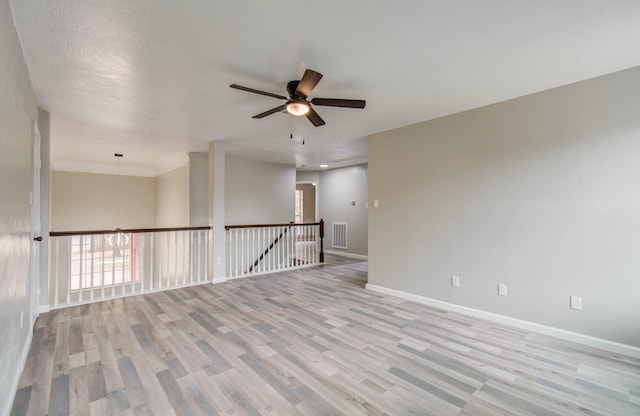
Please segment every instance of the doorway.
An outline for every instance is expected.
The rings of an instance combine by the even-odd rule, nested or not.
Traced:
[[[316,183],[296,183],[296,198],[295,217],[294,221],[297,223],[313,223],[317,222],[316,213]]]

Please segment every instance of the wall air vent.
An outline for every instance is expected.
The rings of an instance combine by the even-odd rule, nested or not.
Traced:
[[[347,240],[347,222],[332,222],[332,248],[348,249]]]

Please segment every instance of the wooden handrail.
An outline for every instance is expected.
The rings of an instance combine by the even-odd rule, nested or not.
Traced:
[[[146,228],[124,229],[100,230],[78,231],[53,231],[49,233],[49,236],[53,237],[83,235],[110,234],[121,232],[124,233],[136,233],[159,232],[184,231],[193,230],[210,230],[212,226],[198,226],[196,227],[181,227],[159,228]]]
[[[302,226],[319,225],[321,222],[313,223],[296,223],[290,222],[292,223],[272,224],[264,224],[242,225],[226,225],[225,230],[233,229],[256,228],[281,227],[290,226]]]

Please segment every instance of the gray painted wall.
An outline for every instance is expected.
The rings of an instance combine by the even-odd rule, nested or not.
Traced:
[[[318,198],[319,212],[319,217],[325,220],[325,241],[324,246],[326,250],[362,255],[368,255],[368,215],[366,206],[368,189],[368,169],[366,165],[348,167],[328,170],[319,172]],[[332,237],[332,222],[348,222],[348,250],[340,249],[331,247]],[[354,200],[356,205],[351,205]]]
[[[191,152],[189,156],[189,208],[190,226],[205,226],[209,225],[209,202],[208,197],[209,191],[208,187],[209,167],[209,157],[208,153],[200,152]]]
[[[190,200],[189,193],[189,166],[185,165],[155,178],[155,227],[184,227],[189,226],[189,204]]]
[[[299,182],[307,182],[305,183],[314,182],[318,182],[319,180],[319,172],[317,171],[297,171],[296,174],[296,181]]]
[[[150,228],[155,226],[155,178],[119,175],[113,175],[57,171],[53,171],[52,175],[51,196],[51,229],[55,231],[86,230],[122,228]],[[117,187],[120,181],[119,199]]]
[[[608,340],[640,347],[640,255],[640,192],[638,188],[640,144],[640,68],[636,68],[443,118],[374,135],[369,139],[369,251],[369,283]],[[583,296],[583,311],[569,309],[569,296]],[[508,284],[508,297],[497,296],[497,283]],[[460,288],[450,287],[450,275],[460,276]],[[373,208],[372,200],[379,199],[379,208]]]
[[[226,225],[249,224],[287,223],[294,220],[296,175],[295,168],[288,165],[269,163],[230,157],[226,156],[225,165],[225,217]]]
[[[30,309],[30,277],[29,273],[30,257],[30,212],[29,195],[32,184],[32,121],[37,119],[37,109],[33,91],[9,7],[5,0],[0,5],[0,298],[0,414],[9,414],[23,359],[27,350],[30,331],[28,320]],[[24,327],[20,327],[20,313],[24,313]]]

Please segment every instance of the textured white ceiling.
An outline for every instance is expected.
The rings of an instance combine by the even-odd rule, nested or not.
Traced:
[[[150,172],[162,172],[185,160],[186,152],[206,150],[209,140],[225,140],[230,155],[315,167],[326,161],[361,161],[367,154],[366,135],[640,65],[640,1],[602,0],[486,0],[431,1],[421,0],[330,0],[322,1],[278,0],[194,1],[156,0],[9,0],[40,107],[52,113],[53,166],[96,166],[113,164],[113,152],[125,152],[123,164]],[[300,77],[306,67],[325,74],[311,97],[367,99],[365,110],[315,107],[328,124],[315,129],[307,120],[278,113],[257,121],[250,117],[282,103],[277,99],[229,89],[231,82],[284,95],[287,82]],[[296,140],[288,138],[292,130]]]

